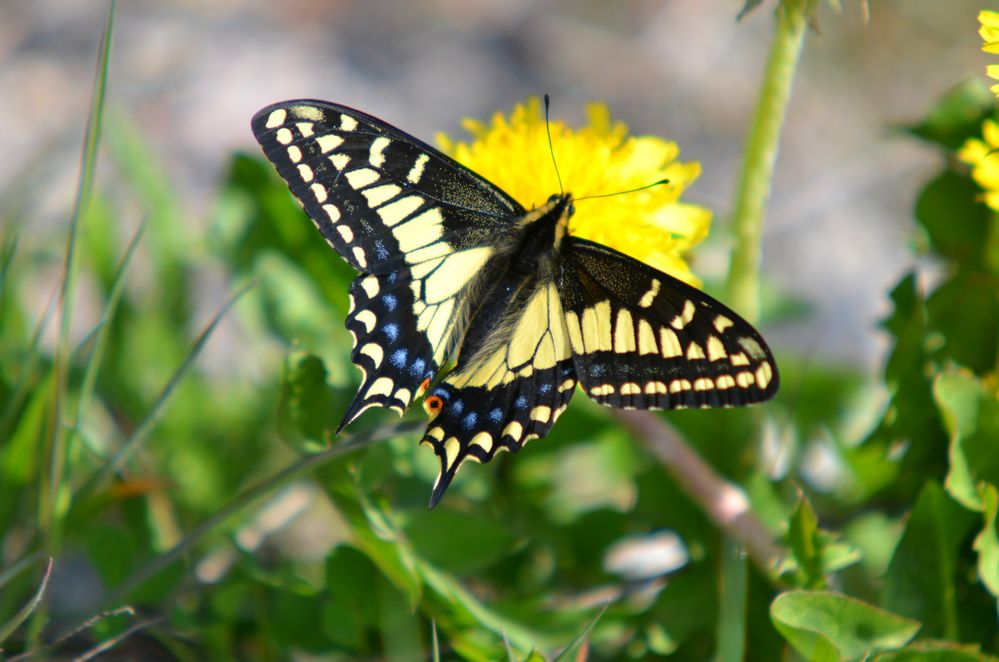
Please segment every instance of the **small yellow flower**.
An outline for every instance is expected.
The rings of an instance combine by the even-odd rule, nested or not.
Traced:
[[[983,139],[973,138],[968,139],[957,153],[958,159],[972,166],[972,177],[978,185],[984,189],[983,199],[988,206],[994,210],[999,211],[999,125],[994,120],[986,119],[983,124]]]
[[[665,178],[670,183],[633,193],[579,201],[569,227],[569,233],[612,247],[696,286],[699,282],[686,261],[686,253],[707,236],[712,213],[706,208],[678,201],[682,192],[700,174],[700,163],[678,161],[679,150],[676,144],[653,136],[628,136],[626,124],[613,121],[606,103],[591,103],[586,107],[588,125],[575,131],[556,119],[550,123],[553,150],[565,188],[577,198],[619,192],[644,186]],[[516,105],[508,117],[497,111],[490,124],[467,119],[462,125],[475,139],[470,143],[455,142],[442,133],[437,138],[444,152],[491,181],[528,208],[542,204],[560,190],[549,152],[545,123],[538,98],[531,98],[525,103]]]
[[[984,43],[982,49],[986,53],[999,54],[999,12],[987,10],[983,10],[979,12],[978,18],[980,23],[979,33]],[[987,65],[987,75],[991,78],[999,80],[999,65]],[[995,84],[990,89],[997,96],[999,96],[999,84]]]

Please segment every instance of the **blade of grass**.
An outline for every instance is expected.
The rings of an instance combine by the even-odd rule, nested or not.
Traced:
[[[123,582],[104,601],[106,605],[112,605],[122,601],[131,591],[178,559],[206,535],[228,519],[270,492],[291,480],[332,459],[367,446],[401,435],[413,433],[424,428],[425,424],[420,421],[411,421],[377,428],[369,433],[354,435],[345,434],[342,443],[319,452],[305,456],[248,488],[192,529],[171,549],[152,559]]]
[[[33,614],[44,596],[48,583],[50,577],[53,564],[53,559],[49,557],[45,571],[42,576],[40,584],[34,596],[12,619],[0,626],[0,643],[6,640],[23,623]]]
[[[8,291],[10,269],[19,244],[19,235],[15,235],[6,239],[3,246],[2,253],[0,253],[0,328],[2,328],[3,318],[3,312],[6,308],[5,304]]]
[[[44,456],[48,458],[48,474],[43,482],[39,501],[40,513],[39,521],[46,549],[51,554],[55,554],[59,545],[59,494],[63,488],[64,452],[64,428],[61,422],[68,384],[68,364],[70,360],[70,335],[77,265],[77,249],[80,226],[92,199],[96,168],[96,158],[103,120],[116,4],[115,0],[111,0],[99,49],[93,96],[82,151],[80,173],[74,207],[71,216],[59,298],[60,328],[54,360],[55,377],[50,432],[48,436]]]
[[[0,588],[19,574],[25,569],[39,560],[44,557],[41,551],[35,551],[22,558],[13,565],[0,573]]]
[[[12,432],[15,417],[30,392],[36,367],[42,357],[38,347],[56,309],[58,290],[53,290],[46,305],[43,313],[38,322],[18,372],[18,380],[0,416],[0,439],[9,439]]]
[[[588,645],[590,634],[597,623],[603,616],[609,607],[609,603],[604,605],[600,612],[595,616],[578,636],[555,658],[553,662],[570,662],[576,659],[585,659],[585,657],[579,658],[577,654],[584,650],[584,646]]]
[[[224,316],[233,305],[257,283],[251,281],[235,292],[223,305],[195,341],[184,360],[171,377],[146,416],[136,427],[111,459],[88,479],[76,494],[74,502],[81,502],[119,470],[128,457],[142,444],[154,428],[177,386],[194,364],[205,344]]]
[[[720,608],[718,627],[718,653],[715,659],[719,662],[740,662],[745,659],[748,577],[748,563],[746,555],[738,545],[730,539],[722,541],[719,600]]]
[[[134,616],[136,612],[131,605],[117,609],[100,613],[89,618],[72,629],[61,634],[53,640],[37,648],[33,648],[9,659],[4,662],[25,662],[29,660],[46,659],[49,653],[71,638],[93,627],[99,623],[110,618],[123,615]]]
[[[135,633],[166,620],[166,616],[158,616],[143,620],[130,626],[120,634],[104,641],[80,655],[74,658],[74,662],[85,662],[93,659],[111,649]]]
[[[111,290],[101,318],[95,328],[92,349],[86,365],[84,376],[80,387],[74,419],[71,429],[73,435],[78,435],[82,417],[92,393],[105,351],[111,322],[117,310],[124,287],[125,281],[124,276],[130,264],[147,224],[145,220],[135,232],[117,269],[113,280]]]

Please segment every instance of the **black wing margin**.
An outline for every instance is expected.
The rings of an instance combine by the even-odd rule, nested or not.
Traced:
[[[760,334],[736,313],[699,290],[615,250],[580,238],[568,237],[563,243],[558,280],[578,381],[588,395],[602,404],[622,409],[668,409],[742,406],[767,400],[776,394],[779,382],[777,367],[770,351]]]

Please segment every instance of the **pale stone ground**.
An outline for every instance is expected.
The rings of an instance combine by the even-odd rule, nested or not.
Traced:
[[[110,107],[133,116],[163,161],[194,234],[203,233],[222,169],[233,149],[256,150],[247,126],[253,112],[269,102],[299,96],[326,98],[362,108],[429,140],[437,130],[456,131],[461,117],[483,117],[528,96],[550,92],[557,114],[579,120],[584,100],[602,98],[637,132],[655,133],[678,141],[685,158],[701,161],[704,173],[689,198],[716,209],[716,224],[710,245],[697,254],[697,271],[711,280],[724,269],[726,213],[772,25],[772,1],[739,23],[736,0],[694,0],[551,2],[467,0],[281,2],[224,0],[170,1],[120,2],[110,86]],[[857,0],[844,0],[842,16],[823,8],[819,33],[809,35],[780,158],[766,234],[764,271],[771,283],[815,306],[809,318],[768,331],[773,344],[877,369],[885,350],[874,323],[887,312],[886,289],[915,261],[908,250],[913,194],[940,159],[933,151],[889,131],[889,124],[918,118],[945,88],[968,76],[981,76],[989,58],[979,52],[975,1],[879,0],[866,27]],[[98,39],[107,4],[94,0],[4,0],[0,12],[0,212],[19,207],[31,232],[41,240],[56,236],[71,204]],[[209,264],[205,273],[219,281],[206,289],[205,314],[218,306],[227,285]],[[48,247],[56,260],[62,243]]]

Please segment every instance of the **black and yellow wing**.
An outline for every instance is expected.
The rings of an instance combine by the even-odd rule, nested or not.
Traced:
[[[464,333],[469,304],[499,243],[525,211],[518,203],[484,179],[419,140],[363,112],[315,99],[282,102],[262,109],[250,122],[253,132],[264,151],[329,244],[361,274],[350,288],[352,308],[346,323],[354,338],[353,359],[364,375],[363,384],[345,416],[341,428],[370,406],[379,405],[403,411],[434,377]]]
[[[458,349],[457,365],[428,393],[424,405],[431,419],[422,441],[432,446],[442,465],[430,504],[437,504],[464,460],[487,462],[501,450],[517,451],[530,440],[546,436],[579,385],[599,403],[620,408],[732,407],[770,399],[779,386],[776,365],[763,339],[746,321],[704,293],[610,248],[563,234],[572,211],[570,195],[557,195],[530,212],[492,184],[421,141],[367,114],[329,102],[303,100],[279,103],[263,109],[251,121],[256,138],[330,245],[360,273],[349,289],[351,308],[345,322],[354,339],[352,358],[365,377],[345,415],[341,428],[371,405],[404,411],[437,377],[439,371]]]
[[[751,325],[721,303],[689,285],[610,248],[580,238],[568,237],[563,244],[558,281],[576,373],[585,393],[602,404],[623,409],[672,409],[692,407],[725,407],[746,405],[770,399],[778,389],[777,366],[764,340]]]
[[[439,501],[464,460],[485,463],[501,451],[517,451],[530,440],[545,436],[565,409],[576,388],[571,349],[565,326],[561,301],[553,280],[540,277],[529,277],[507,287],[500,285],[494,291],[509,290],[512,294],[502,313],[490,324],[472,324],[465,342],[457,366],[427,395],[424,406],[432,419],[421,442],[431,445],[441,461],[441,470],[431,498],[431,507]]]

